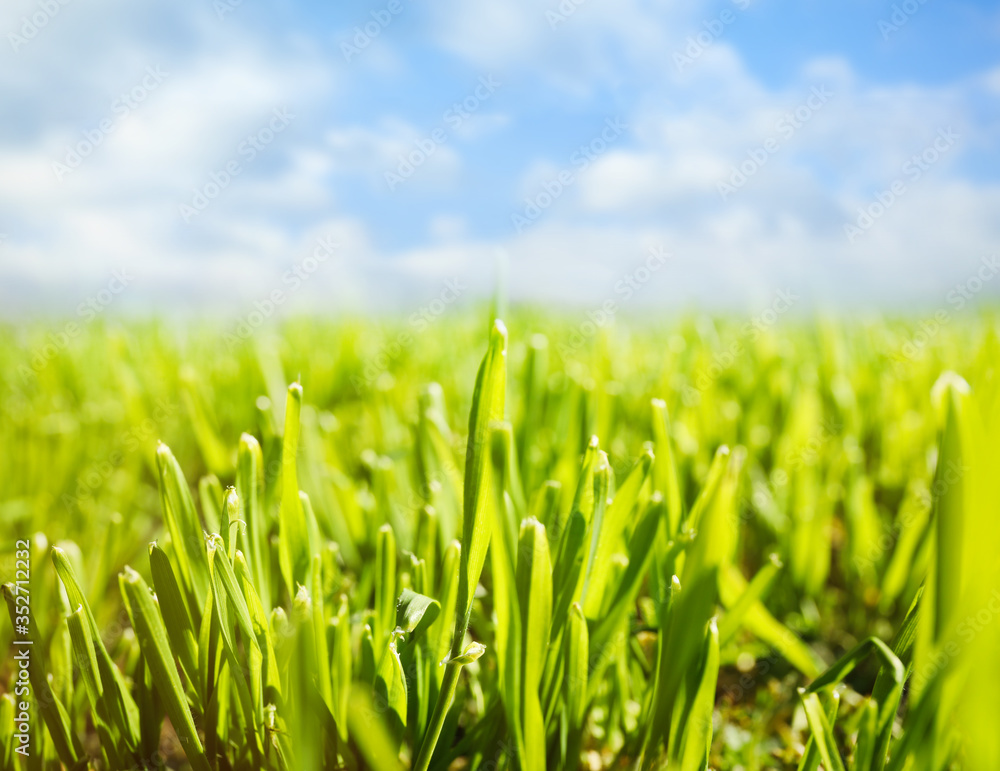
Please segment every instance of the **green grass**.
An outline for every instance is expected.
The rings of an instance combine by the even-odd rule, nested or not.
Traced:
[[[763,331],[707,317],[601,330],[520,309],[503,322],[466,312],[414,336],[413,346],[396,351],[397,327],[298,320],[235,346],[210,328],[173,329],[151,322],[91,327],[65,347],[48,349],[42,327],[0,328],[0,579],[15,581],[18,539],[30,541],[30,621],[12,583],[3,587],[13,624],[0,623],[0,768],[126,769],[189,766],[194,769],[447,768],[813,769],[869,771],[1000,767],[1000,526],[995,472],[1000,444],[999,347],[990,315],[958,319],[920,348],[908,322],[789,322]],[[29,761],[13,753],[20,720],[14,640],[32,639]]]

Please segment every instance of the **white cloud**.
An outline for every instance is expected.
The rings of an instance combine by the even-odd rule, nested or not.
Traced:
[[[385,83],[412,65],[405,34],[419,24],[415,6],[349,65],[332,42],[332,50],[274,39],[229,17],[221,25],[209,9],[139,9],[114,0],[71,2],[22,51],[0,50],[0,100],[16,115],[0,131],[0,274],[0,282],[18,310],[42,293],[64,308],[124,265],[139,277],[126,299],[140,309],[185,301],[201,309],[235,308],[269,290],[318,237],[335,231],[343,247],[297,294],[292,308],[403,307],[413,293],[432,295],[445,279],[461,275],[476,293],[489,291],[497,247],[511,254],[510,287],[516,298],[589,304],[616,295],[616,281],[640,264],[651,244],[663,244],[675,257],[632,301],[635,307],[675,308],[690,302],[754,304],[781,286],[813,299],[933,298],[999,242],[1000,187],[967,177],[966,160],[996,146],[995,118],[982,107],[1000,91],[1000,69],[940,85],[867,83],[842,56],[810,60],[781,88],[769,87],[749,70],[726,30],[689,65],[679,70],[672,55],[717,12],[703,3],[584,2],[447,2],[430,10],[425,33],[475,77],[490,72],[503,82],[502,93],[457,126],[413,116],[417,109],[372,98],[375,108],[346,116],[341,84],[350,77],[358,91]],[[582,171],[570,162],[575,146],[540,154],[531,143],[504,153],[502,174],[485,162],[512,133],[535,119],[536,102],[557,100],[586,127],[599,107],[622,117],[630,128]],[[572,184],[523,234],[478,232],[482,222],[502,222],[567,167],[577,173]],[[240,172],[188,226],[177,211],[233,159],[243,160]],[[900,177],[907,190],[851,244],[842,227]],[[52,164],[108,117],[114,127],[78,169],[58,180]],[[297,117],[250,162],[240,157],[240,143],[285,105]],[[950,125],[961,137],[915,180],[907,176],[904,164]],[[158,65],[169,74],[125,117],[115,111],[114,100]],[[731,196],[721,197],[718,186],[769,139],[777,147]],[[803,107],[818,87],[833,95],[789,133],[788,115]],[[16,29],[35,3],[21,0],[0,12],[0,31]],[[399,188],[412,195],[390,197],[385,172],[400,173],[401,159],[414,164]],[[390,214],[425,205],[425,220],[397,225]],[[450,104],[430,83],[427,98]],[[448,133],[443,144],[432,139],[438,126]],[[539,124],[549,141],[559,134]],[[566,16],[556,24],[547,10]]]
[[[401,187],[441,189],[453,186],[461,169],[461,160],[456,150],[447,144],[447,139],[439,141],[444,131],[440,126],[423,131],[408,123],[394,119],[386,119],[374,128],[355,126],[331,130],[326,137],[332,156],[331,166],[335,173],[362,176],[374,190],[393,191]],[[443,132],[435,136],[435,131]]]

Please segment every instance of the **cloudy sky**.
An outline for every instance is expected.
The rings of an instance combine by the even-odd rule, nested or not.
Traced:
[[[5,0],[0,13],[0,300],[8,317],[40,311],[75,314],[81,302],[111,298],[118,309],[237,312],[281,290],[282,310],[411,310],[452,290],[470,299],[488,292],[504,260],[512,298],[593,306],[628,295],[637,308],[671,309],[696,303],[761,307],[782,291],[809,306],[933,307],[980,274],[982,299],[1000,294],[989,265],[1000,247],[1000,9],[994,2],[755,0],[640,2],[636,0],[471,0],[346,2]]]

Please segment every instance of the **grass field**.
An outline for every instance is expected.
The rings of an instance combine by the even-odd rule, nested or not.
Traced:
[[[484,309],[401,323],[290,320],[274,332],[149,323],[0,327],[0,572],[9,613],[0,617],[0,769],[320,769],[588,769],[1000,769],[1000,348],[991,314],[956,317],[946,324],[869,319],[756,321],[691,316],[659,324],[597,326],[585,314],[554,316],[521,309],[499,322]]]

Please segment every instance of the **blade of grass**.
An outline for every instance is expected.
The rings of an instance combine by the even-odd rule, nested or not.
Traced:
[[[196,622],[200,621],[200,609],[204,607],[210,588],[210,583],[203,531],[196,512],[190,491],[180,466],[167,446],[161,443],[157,446],[157,461],[159,473],[161,501],[165,519],[171,538],[171,546],[176,556],[182,585],[189,596],[189,608]]]
[[[826,771],[845,771],[844,765],[836,745],[831,726],[816,694],[802,692],[802,699],[807,719],[817,751]]]
[[[156,683],[168,715],[188,760],[196,771],[210,771],[211,767],[207,759],[185,697],[184,692],[170,648],[167,634],[148,587],[139,574],[127,566],[119,578],[121,589],[137,640]]]
[[[637,504],[640,492],[649,477],[654,458],[652,453],[647,447],[641,455],[638,462],[615,495],[602,518],[596,544],[596,551],[588,568],[581,596],[585,614],[592,619],[599,615],[603,604],[605,587],[608,577],[607,567],[610,563],[611,556],[622,544],[622,540],[630,517]]]
[[[575,602],[570,608],[568,625],[565,635],[565,660],[564,695],[568,728],[565,754],[563,761],[566,768],[575,768],[579,766],[580,752],[588,702],[589,645],[587,623],[581,607]]]
[[[261,472],[263,461],[260,445],[252,435],[244,433],[240,439],[236,480],[236,488],[241,506],[241,518],[246,524],[243,540],[247,545],[243,550],[252,571],[254,585],[262,604],[265,615],[270,613],[270,562],[264,558],[269,552],[267,537],[267,522],[260,504]]]
[[[378,651],[385,646],[395,626],[396,606],[396,542],[391,525],[385,524],[378,530],[376,542],[375,583],[375,613],[376,625],[373,631]]]
[[[493,505],[492,474],[490,459],[490,423],[503,420],[506,373],[507,330],[499,319],[494,322],[490,335],[489,347],[478,372],[470,414],[464,492],[463,529],[455,628],[451,647],[453,661],[460,653],[471,615],[473,593],[481,575],[492,528],[489,507]],[[448,665],[433,714],[414,766],[417,771],[427,770],[457,685],[459,667]]]
[[[51,738],[59,759],[68,766],[74,767],[81,763],[84,757],[81,743],[73,731],[69,716],[62,702],[52,690],[43,669],[40,655],[25,654],[23,650],[16,654],[25,656],[18,661],[19,668],[25,668],[21,662],[26,658],[28,675],[35,701]],[[7,604],[11,621],[15,628],[24,626],[23,618],[27,618],[28,633],[26,640],[32,650],[40,653],[42,649],[33,613],[17,603],[17,598],[20,593],[18,585],[7,583],[2,585],[2,593]],[[32,756],[37,752],[37,747],[33,747]]]
[[[811,734],[805,746],[804,753],[796,771],[817,771],[821,757],[815,740]],[[827,694],[829,701],[827,707],[827,720],[830,725],[834,724],[838,713],[840,698],[839,692],[830,690]]]
[[[681,771],[701,771],[707,768],[712,741],[713,729],[713,714],[716,688],[719,670],[719,634],[715,620],[709,622],[702,653],[696,690],[691,701],[690,709],[685,717],[679,754]]]
[[[164,618],[171,618],[171,623],[166,626],[172,650],[176,653],[189,683],[197,690],[199,681],[197,638],[192,618],[184,601],[171,566],[165,553],[154,542],[149,545],[150,566],[153,583]]]
[[[549,642],[552,604],[552,571],[545,528],[536,519],[526,519],[521,524],[516,571],[516,583],[522,630],[521,716],[525,750],[521,763],[525,771],[538,771],[545,768],[545,724],[539,694],[546,650]]]
[[[683,518],[683,501],[670,433],[670,422],[665,400],[651,399],[653,432],[656,460],[653,469],[654,488],[663,494],[667,509],[666,525],[668,538],[673,538],[677,533]]]
[[[63,584],[72,607],[81,607],[88,623],[90,637],[94,645],[101,685],[108,707],[108,718],[120,733],[122,740],[129,751],[134,751],[138,748],[140,739],[138,708],[127,687],[120,671],[111,658],[105,646],[95,619],[74,571],[71,563],[63,549],[53,546],[52,553],[52,560],[58,575]]]
[[[279,516],[279,549],[280,565],[286,589],[291,597],[296,596],[298,585],[309,586],[308,574],[311,565],[308,528],[299,495],[297,468],[297,457],[300,428],[300,415],[303,391],[301,385],[296,382],[290,385],[287,393],[281,467],[282,471],[282,495]]]

